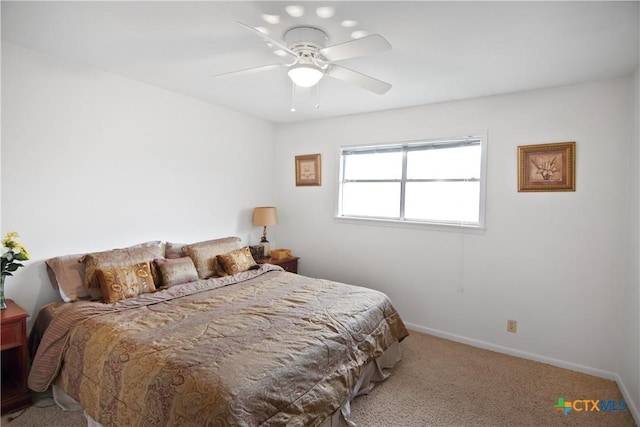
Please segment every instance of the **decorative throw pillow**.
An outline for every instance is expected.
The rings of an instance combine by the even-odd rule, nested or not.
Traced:
[[[217,257],[221,265],[225,269],[226,273],[230,275],[245,271],[257,267],[257,264],[251,254],[249,247],[245,247],[225,254],[219,255]]]
[[[50,281],[54,289],[58,291],[63,301],[68,302],[72,302],[81,299],[89,299],[91,296],[84,284],[85,274],[85,268],[79,261],[85,254],[76,254],[74,255],[68,255],[52,258],[45,261]]]
[[[217,255],[224,254],[240,248],[241,239],[238,237],[229,237],[196,243],[185,246],[185,250],[187,254],[193,261],[200,279],[205,279],[211,277],[219,276],[221,270],[217,266]]]
[[[175,259],[185,257],[187,256],[185,249],[186,243],[181,243],[165,242],[165,252],[164,259]]]
[[[220,262],[217,255],[216,257],[211,260],[212,270],[216,272],[215,273],[212,277],[222,277],[230,275],[225,271],[225,270],[223,266],[220,263]]]
[[[197,271],[190,257],[181,257],[183,258],[167,259],[156,259],[155,263],[159,271],[159,276],[161,279],[161,285],[167,287],[198,280],[199,279]]]
[[[153,259],[164,257],[164,244],[158,241],[144,243],[126,248],[87,254],[81,260],[85,266],[85,286],[89,289],[102,287],[96,275],[96,270],[100,269],[111,268],[125,267],[144,262],[153,262]]]
[[[141,294],[155,291],[155,285],[153,281],[149,262],[143,262],[137,264],[121,267],[102,269],[96,269],[96,275],[101,287],[105,303],[113,303],[123,299],[132,298]]]

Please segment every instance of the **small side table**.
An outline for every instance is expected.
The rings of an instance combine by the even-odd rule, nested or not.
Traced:
[[[293,273],[297,273],[298,263],[299,257],[290,257],[288,258],[280,259],[266,258],[262,258],[255,261],[259,264],[263,264],[267,263],[280,266],[286,271]]]
[[[0,411],[3,415],[30,405],[32,401],[31,394],[27,386],[27,352],[26,320],[29,316],[21,307],[11,300],[6,300],[7,308],[0,311],[0,327],[1,331],[0,348],[1,374],[1,406]]]

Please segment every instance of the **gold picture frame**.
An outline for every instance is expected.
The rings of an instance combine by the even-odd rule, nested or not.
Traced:
[[[321,186],[321,154],[311,154],[309,155],[301,155],[295,156],[295,164],[296,186]]]
[[[569,191],[575,191],[575,142],[556,143],[518,146],[518,192]]]

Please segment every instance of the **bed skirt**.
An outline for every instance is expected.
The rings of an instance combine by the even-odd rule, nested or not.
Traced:
[[[374,361],[368,364],[363,374],[350,392],[348,397],[341,407],[322,423],[319,427],[355,427],[356,425],[351,419],[351,403],[356,397],[368,394],[374,387],[376,382],[384,381],[391,373],[391,370],[401,359],[400,343],[396,341],[379,357]]]
[[[356,425],[351,419],[351,403],[357,396],[368,394],[374,387],[376,382],[384,381],[390,374],[392,369],[401,359],[400,343],[396,341],[379,357],[374,361],[368,364],[363,374],[350,392],[346,400],[341,407],[322,423],[319,427],[355,427]],[[80,404],[61,389],[56,384],[52,385],[53,397],[56,403],[62,410],[69,411],[77,411],[82,410]],[[94,420],[85,412],[88,427],[101,427],[101,424]]]

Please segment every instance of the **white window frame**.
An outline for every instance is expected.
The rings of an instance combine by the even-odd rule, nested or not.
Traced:
[[[388,226],[433,227],[440,229],[470,229],[485,230],[485,224],[487,143],[486,133],[476,133],[471,136],[424,139],[390,143],[344,146],[340,148],[339,155],[340,166],[339,171],[338,194],[336,206],[335,219],[340,222],[350,222]],[[479,194],[478,223],[469,223],[461,221],[408,220],[404,218],[404,188],[407,182],[411,182],[414,180],[407,180],[406,173],[406,154],[409,149],[422,146],[446,145],[450,146],[463,145],[473,141],[478,141],[481,149],[480,182]],[[400,218],[392,218],[357,216],[342,215],[342,204],[345,161],[344,152],[357,151],[384,151],[398,149],[403,150],[403,167],[401,180],[387,180],[391,182],[401,182]]]

